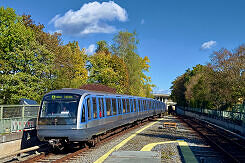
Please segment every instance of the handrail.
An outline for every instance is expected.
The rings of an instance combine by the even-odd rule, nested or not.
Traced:
[[[230,111],[224,111],[211,109],[207,109],[195,108],[183,107],[177,106],[177,108],[179,108],[185,111],[188,111],[198,113],[204,114],[208,116],[214,116],[225,120],[229,120],[239,124],[242,125],[245,123],[245,114],[244,112]]]
[[[39,103],[38,105],[0,105],[0,107],[22,107],[24,106],[27,107],[25,106],[30,107],[40,107]]]

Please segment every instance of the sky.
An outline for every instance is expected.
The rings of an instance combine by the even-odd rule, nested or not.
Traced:
[[[222,48],[226,48],[232,50],[245,42],[245,14],[244,12],[245,0],[150,0],[126,0],[104,1],[100,0],[96,1],[86,0],[44,0],[40,1],[26,0],[0,0],[0,6],[15,8],[18,15],[29,14],[36,23],[44,24],[46,33],[61,32],[64,44],[70,41],[78,41],[81,48],[86,48],[87,54],[92,54],[96,48],[96,41],[105,40],[110,44],[113,38],[117,32],[126,30],[130,32],[136,31],[139,42],[137,52],[141,57],[148,56],[151,68],[146,74],[152,77],[152,83],[156,85],[155,91],[165,93],[170,93],[171,82],[178,76],[182,74],[189,68],[191,68],[198,64],[206,64],[210,61],[210,57],[212,53]]]

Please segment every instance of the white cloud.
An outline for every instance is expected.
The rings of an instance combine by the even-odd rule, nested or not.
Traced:
[[[216,41],[210,40],[212,41],[205,42],[201,45],[201,49],[209,49],[215,46],[216,45]]]
[[[50,24],[56,21],[60,16],[59,14],[57,15],[50,20],[48,24]]]
[[[90,44],[92,45],[88,45],[90,46],[86,49],[86,53],[89,53],[87,54],[92,55],[95,51],[96,47],[95,44]]]
[[[87,3],[83,5],[80,9],[76,11],[70,10],[64,14],[64,16],[57,15],[48,23],[54,23],[54,25],[57,29],[62,31],[62,33],[72,35],[77,35],[79,36],[92,33],[111,33],[116,31],[116,27],[106,24],[110,21],[118,20],[119,21],[124,22],[128,19],[126,10],[121,7],[113,1],[105,2],[100,3],[95,1],[96,2]]]
[[[145,20],[143,18],[141,21],[141,24],[144,24],[145,22]]]

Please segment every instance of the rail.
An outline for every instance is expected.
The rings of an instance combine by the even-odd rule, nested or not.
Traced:
[[[211,124],[207,124],[202,121],[200,121],[196,119],[190,119],[192,118],[181,116],[182,120],[189,125],[192,129],[196,131],[212,145],[217,149],[232,162],[243,162],[245,161],[245,157],[243,155],[245,151],[244,143],[245,143],[244,139],[237,137],[231,132],[227,132],[227,130],[224,130],[216,127]]]

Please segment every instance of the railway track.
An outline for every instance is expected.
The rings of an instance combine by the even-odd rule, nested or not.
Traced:
[[[245,162],[245,140],[239,137],[238,137],[230,132],[223,130],[212,125],[196,119],[192,119],[189,117],[181,117],[182,121],[183,121],[189,125],[192,129],[199,133],[199,135],[209,142],[211,146],[212,146],[225,156],[227,162]]]
[[[157,117],[153,117],[151,118],[147,118],[141,121],[137,121],[137,122],[119,127],[104,134],[99,135],[91,140],[90,141],[79,144],[79,147],[75,148],[76,149],[73,148],[67,151],[58,152],[47,151],[47,153],[42,153],[39,155],[31,158],[21,162],[24,163],[31,163],[35,162],[39,163],[44,162],[50,162],[57,163],[70,161],[75,160],[80,157],[80,156],[85,155],[95,148],[113,139],[114,138],[124,134],[138,127],[143,125],[148,122],[153,120]]]

